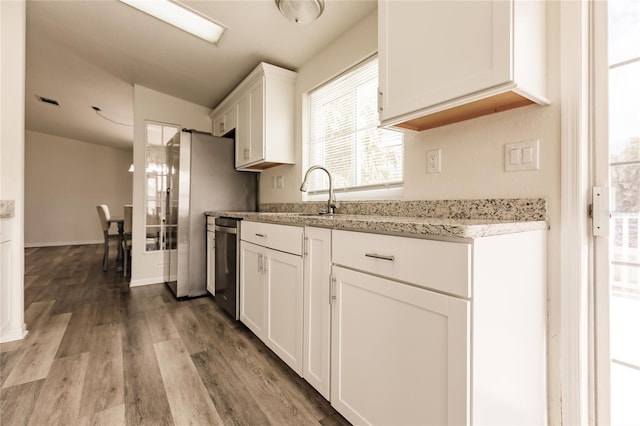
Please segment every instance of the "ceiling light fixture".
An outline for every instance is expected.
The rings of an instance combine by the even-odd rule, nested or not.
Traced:
[[[317,19],[323,13],[324,7],[324,0],[275,0],[276,5],[282,14],[290,21],[297,24],[307,24]]]
[[[163,21],[216,45],[227,28],[224,26],[197,12],[175,1],[165,0],[119,0],[122,2]]]

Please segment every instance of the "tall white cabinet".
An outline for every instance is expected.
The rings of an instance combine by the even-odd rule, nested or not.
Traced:
[[[378,0],[379,35],[379,113],[381,124],[419,131],[491,113],[535,103],[544,105],[550,103],[545,96],[546,54],[545,1],[517,0],[452,1],[440,0],[416,2],[406,1]]]

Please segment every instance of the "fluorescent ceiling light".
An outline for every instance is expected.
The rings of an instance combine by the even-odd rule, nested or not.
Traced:
[[[167,0],[119,0],[122,2],[179,28],[216,45],[227,28],[219,24],[199,13],[183,5],[173,1]]]

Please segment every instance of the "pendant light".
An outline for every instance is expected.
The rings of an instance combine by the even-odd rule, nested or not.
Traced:
[[[317,19],[322,13],[324,9],[324,0],[275,0],[276,5],[282,14],[290,21],[297,24],[307,24]]]

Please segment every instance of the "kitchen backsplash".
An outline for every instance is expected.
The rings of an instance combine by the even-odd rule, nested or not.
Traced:
[[[475,200],[426,200],[404,201],[348,201],[340,202],[336,213],[346,214],[418,217],[464,219],[487,219],[513,221],[538,221],[547,219],[547,201],[543,198],[527,198],[525,199],[497,199]],[[326,202],[317,202],[288,203],[272,203],[260,204],[260,212],[292,212],[315,213],[326,209]]]
[[[15,201],[13,200],[0,200],[0,219],[11,218],[13,218],[15,214]]]

